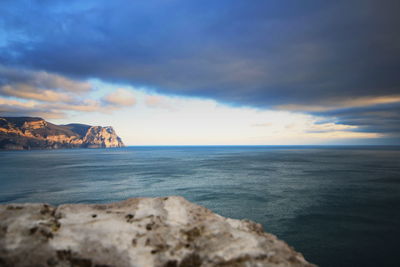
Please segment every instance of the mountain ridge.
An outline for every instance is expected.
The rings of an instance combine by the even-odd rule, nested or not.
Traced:
[[[112,126],[94,126],[83,124],[73,123],[65,125],[58,125],[48,122],[41,118],[37,117],[0,117],[0,149],[7,150],[51,149],[68,148],[99,148],[124,147],[122,140],[116,133]]]

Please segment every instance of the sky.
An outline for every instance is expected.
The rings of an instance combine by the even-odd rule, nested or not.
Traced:
[[[339,0],[335,1],[299,0],[221,0],[217,1],[163,0],[130,1],[81,0],[1,0],[0,5],[0,116],[38,116],[57,124],[76,122],[94,125],[112,125],[127,145],[221,145],[362,144],[400,144],[400,15],[400,2],[396,0]]]

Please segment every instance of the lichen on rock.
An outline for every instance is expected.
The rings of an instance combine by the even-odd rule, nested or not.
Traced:
[[[69,204],[56,207],[45,204],[16,204],[0,205],[0,266],[169,266],[292,266],[316,266],[307,262],[302,255],[274,236],[263,231],[261,225],[247,220],[236,220],[222,217],[205,208],[189,202],[181,197],[174,196],[161,198],[137,198],[115,203],[101,205]]]

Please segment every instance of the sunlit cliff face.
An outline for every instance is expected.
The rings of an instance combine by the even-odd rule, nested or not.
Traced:
[[[116,147],[123,147],[124,145],[121,139],[111,126],[102,127],[78,124],[60,125],[55,125],[40,118],[28,117],[0,117],[0,149],[43,149],[66,148],[76,148],[83,147],[96,148],[101,147],[105,148]]]

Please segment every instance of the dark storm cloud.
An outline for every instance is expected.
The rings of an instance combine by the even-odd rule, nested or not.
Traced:
[[[391,103],[393,104],[374,105],[376,106],[367,107],[351,108],[341,109],[323,112],[314,113],[314,115],[331,117],[335,118],[334,123],[357,126],[360,128],[352,131],[383,133],[393,137],[400,137],[400,103]]]
[[[16,65],[53,72],[75,78],[95,77],[107,81],[125,82],[134,85],[144,85],[160,92],[212,98],[233,104],[263,107],[294,104],[303,105],[325,103],[353,98],[400,95],[400,36],[398,32],[400,24],[400,2],[396,0],[283,1],[279,0],[265,1],[206,0],[202,1],[173,0],[123,1],[43,1],[4,1],[0,2],[1,40],[0,60],[3,64]]]

